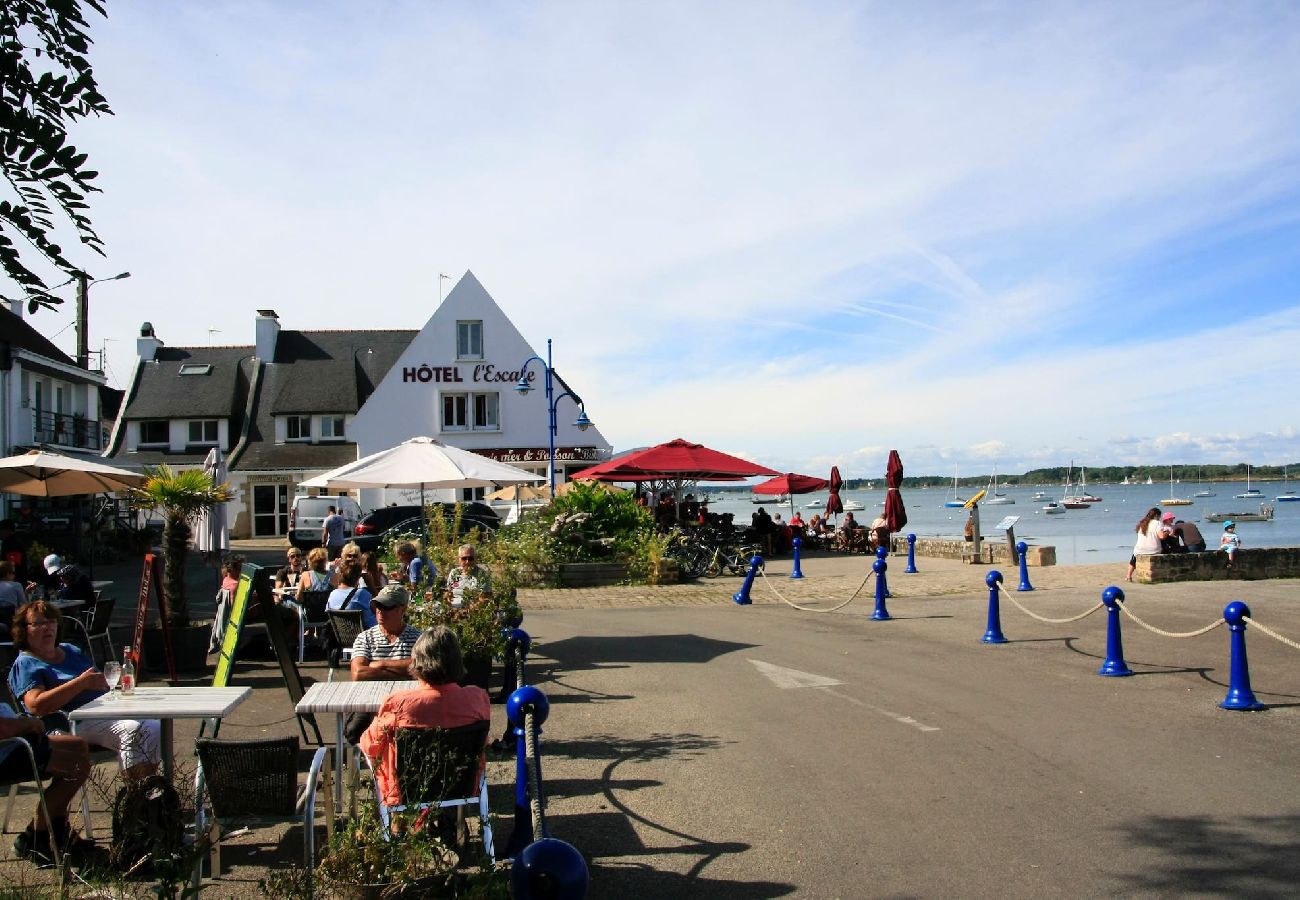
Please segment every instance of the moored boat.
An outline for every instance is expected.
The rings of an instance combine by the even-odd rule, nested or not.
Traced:
[[[1189,499],[1177,497],[1174,493],[1174,477],[1173,472],[1174,468],[1171,464],[1170,469],[1170,497],[1160,501],[1159,506],[1186,506],[1193,505],[1193,501]]]
[[[1048,501],[1040,510],[1045,514],[1064,514],[1068,508],[1054,501]]]
[[[1224,512],[1206,513],[1203,517],[1204,521],[1213,522],[1220,522],[1231,520],[1238,522],[1263,521],[1272,521],[1274,517],[1274,507],[1266,504],[1261,504],[1258,512]]]
[[[997,505],[1011,505],[1015,503],[1015,500],[997,489],[998,487],[997,474],[995,465],[986,498],[982,501],[986,506]]]
[[[1265,499],[1262,490],[1251,488],[1251,475],[1252,467],[1248,464],[1247,481],[1247,489],[1241,493],[1237,493],[1232,496],[1236,499],[1259,500],[1261,501]]]
[[[846,511],[861,511],[865,509],[864,504],[856,500],[843,500],[843,509]]]
[[[784,494],[776,495],[767,495],[751,494],[751,500],[753,504],[784,504],[788,502],[788,496]]]

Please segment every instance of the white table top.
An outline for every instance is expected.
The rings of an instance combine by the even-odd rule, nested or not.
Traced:
[[[319,682],[311,685],[296,706],[295,711],[300,714],[322,712],[344,713],[357,712],[377,712],[387,696],[394,691],[414,688],[418,684],[412,679],[379,680],[352,682]]]
[[[251,687],[170,687],[138,686],[131,696],[100,697],[73,711],[68,715],[73,721],[95,719],[141,719],[156,718],[163,719],[224,717],[251,695]]]
[[[92,588],[96,590],[104,590],[113,585],[115,581],[109,580],[105,581],[91,581]]]
[[[73,608],[85,605],[85,601],[78,599],[52,599],[47,601],[49,604],[57,609],[62,610]]]

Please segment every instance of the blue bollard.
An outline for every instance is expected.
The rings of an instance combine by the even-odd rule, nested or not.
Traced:
[[[885,573],[888,565],[883,558],[877,558],[871,567],[876,574],[875,601],[875,608],[870,618],[879,621],[891,620],[891,617],[887,610],[885,601],[887,596],[887,589],[885,581]]]
[[[916,574],[918,571],[915,564],[915,551],[916,535],[912,533],[907,534],[908,548],[908,560],[907,565],[904,571],[905,574]]]
[[[876,570],[873,564],[873,571],[877,571],[879,583],[884,584],[884,594],[886,598],[892,598],[892,593],[888,587],[887,579],[885,575],[885,569]],[[882,546],[877,548],[875,554],[878,561],[884,561],[887,559],[888,551],[886,547]]]
[[[1020,579],[1020,583],[1017,590],[1022,592],[1027,591],[1033,591],[1034,589],[1029,580],[1026,555],[1027,544],[1023,541],[1017,543],[1016,548],[1019,559]]]
[[[1222,709],[1245,711],[1265,709],[1265,705],[1259,702],[1251,689],[1245,640],[1246,624],[1242,618],[1250,616],[1249,606],[1240,601],[1234,601],[1224,608],[1224,618],[1227,622],[1231,637],[1230,684],[1224,701],[1219,704]]]
[[[732,598],[735,603],[739,605],[749,605],[753,603],[750,596],[752,585],[759,568],[762,563],[761,557],[756,554],[750,559],[750,567],[740,590]]]
[[[800,555],[802,542],[800,537],[794,537],[792,541],[793,565],[792,573],[789,577],[793,579],[801,579],[804,577],[801,571],[800,562]]]
[[[1008,642],[1002,631],[1000,621],[1000,605],[998,591],[998,586],[1003,580],[1002,574],[996,570],[990,570],[985,580],[989,588],[989,601],[986,631],[981,640],[985,643],[1003,643]]]
[[[1108,611],[1106,657],[1097,674],[1101,676],[1114,677],[1132,676],[1134,673],[1126,664],[1123,653],[1120,617],[1120,611],[1116,601],[1124,601],[1124,593],[1118,586],[1108,586],[1102,593],[1102,599]]]
[[[544,692],[535,686],[525,685],[512,693],[507,701],[506,710],[509,722],[513,725],[516,739],[516,769],[514,825],[506,850],[506,856],[515,857],[542,835],[533,835],[533,829],[526,757],[526,714],[528,706],[532,708],[535,724],[539,732],[549,713],[549,701]],[[540,760],[538,760],[538,774],[539,790],[541,781]]]
[[[558,839],[546,838],[531,844],[516,858],[511,870],[511,883],[515,900],[584,900],[589,880],[588,868],[580,853],[571,845]]]

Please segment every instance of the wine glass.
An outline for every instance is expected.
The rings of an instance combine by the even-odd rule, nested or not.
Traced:
[[[103,674],[109,687],[108,699],[113,700],[115,696],[116,687],[120,681],[122,673],[122,667],[120,663],[114,662],[107,662],[103,668]]]

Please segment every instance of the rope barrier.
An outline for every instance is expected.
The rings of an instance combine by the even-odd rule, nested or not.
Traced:
[[[781,601],[796,609],[817,613],[828,613],[836,611],[852,602],[875,573],[870,571],[859,586],[849,598],[835,607],[824,609],[808,607],[794,603],[783,596],[768,578],[764,567],[760,572],[764,581]]]
[[[530,707],[525,713],[525,717],[526,763],[532,824],[532,836],[534,841],[540,840],[546,836],[543,804],[540,786],[540,777],[537,756],[537,730],[532,711]]]
[[[1066,618],[1050,618],[1039,615],[1030,610],[1020,603],[1013,594],[1009,592],[998,581],[997,586],[999,591],[1015,604],[1022,612],[1039,621],[1052,624],[1065,624],[1080,620],[1103,608],[1105,604],[1100,602],[1079,615]]]
[[[1161,636],[1173,638],[1188,638],[1203,635],[1226,623],[1225,619],[1221,617],[1202,628],[1188,632],[1170,632],[1148,624],[1141,619],[1128,608],[1124,601],[1116,599],[1117,607],[1134,622],[1145,629]]]
[[[1247,616],[1243,616],[1242,620],[1250,626],[1258,629],[1263,633],[1293,648],[1300,650],[1300,644],[1285,637],[1275,632],[1258,622]]]

